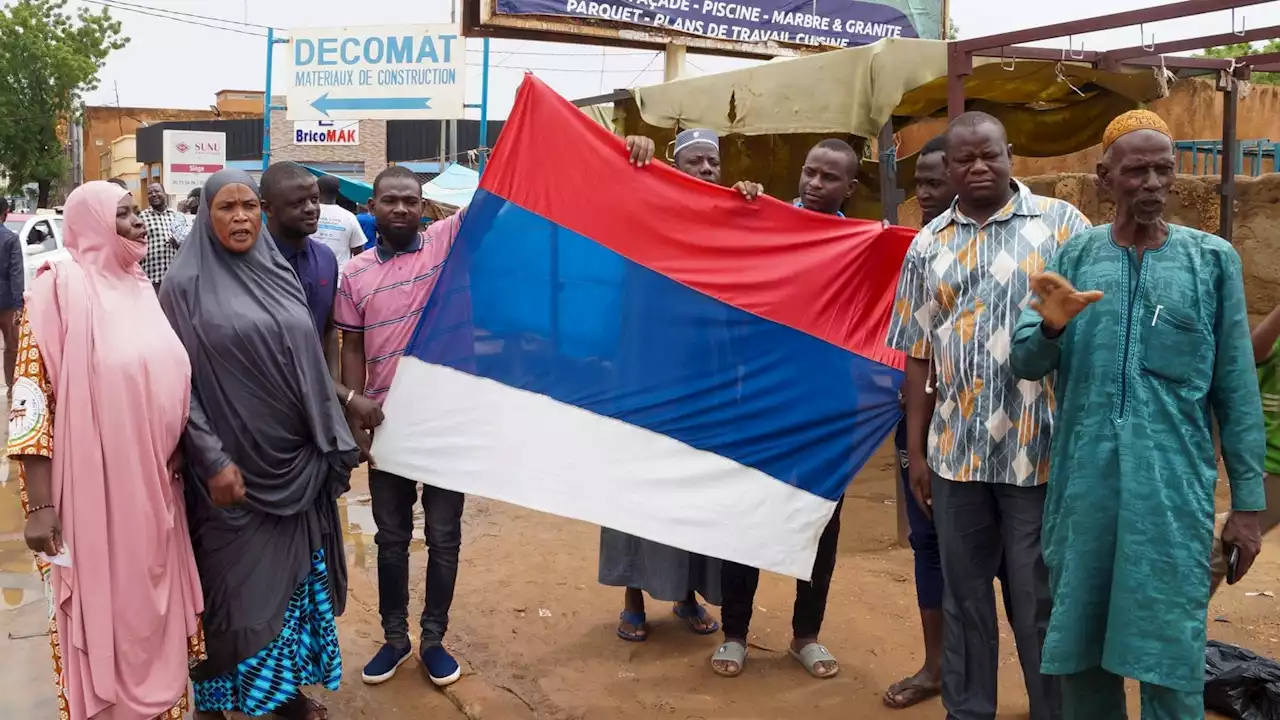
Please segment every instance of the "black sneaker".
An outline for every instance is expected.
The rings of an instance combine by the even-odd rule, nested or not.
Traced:
[[[362,679],[364,683],[374,685],[383,683],[391,679],[396,673],[398,668],[412,656],[412,647],[408,645],[401,647],[388,643],[383,645],[376,655],[364,668],[362,672]]]

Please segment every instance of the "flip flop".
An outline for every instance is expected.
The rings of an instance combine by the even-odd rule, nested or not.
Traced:
[[[620,614],[620,622],[637,628],[637,631],[631,632],[624,631],[620,625],[617,630],[617,636],[621,639],[630,642],[642,642],[647,640],[646,615],[642,612],[636,612],[625,610]]]
[[[839,665],[837,660],[824,646],[815,642],[805,646],[798,652],[793,648],[789,648],[789,654],[796,660],[815,678],[824,680],[834,677],[839,671]],[[816,670],[818,662],[827,662],[836,664],[835,669],[828,674],[821,674]]]
[[[711,659],[713,672],[720,676],[730,678],[739,676],[745,668],[745,661],[747,654],[747,647],[743,642],[736,640],[728,640],[720,646]],[[737,671],[724,670],[714,664],[719,661],[736,663]]]
[[[884,704],[893,709],[906,709],[941,695],[941,685],[931,685],[927,683],[917,674],[899,681],[888,688],[883,698]]]
[[[685,623],[689,630],[695,634],[704,636],[713,634],[719,631],[720,625],[717,621],[711,618],[705,607],[697,603],[676,603],[673,607],[673,613]],[[710,625],[703,628],[699,628],[698,621],[705,622],[710,619]]]

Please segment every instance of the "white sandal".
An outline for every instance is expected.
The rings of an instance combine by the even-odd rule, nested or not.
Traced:
[[[712,668],[715,673],[723,677],[737,677],[744,671],[747,648],[744,642],[733,640],[729,640],[722,644],[712,657]],[[737,667],[736,671],[725,670],[715,664],[717,662],[735,663]]]
[[[819,679],[830,679],[839,673],[839,662],[825,647],[815,642],[805,646],[798,652],[793,648],[789,648],[789,654],[807,670],[812,677]],[[835,664],[835,669],[827,674],[821,674],[817,669],[817,664],[823,662]]]

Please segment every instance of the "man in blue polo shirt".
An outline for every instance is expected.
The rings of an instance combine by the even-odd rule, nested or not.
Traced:
[[[820,142],[809,151],[801,171],[799,186],[799,196],[794,202],[795,206],[816,212],[844,217],[841,209],[848,198],[852,196],[858,185],[857,176],[861,161],[859,154],[850,144],[838,139],[828,139]]]
[[[356,218],[366,239],[364,249],[369,250],[375,248],[377,239],[376,220],[372,213],[372,206],[373,200],[371,199],[361,206],[361,211]]]
[[[326,340],[332,325],[332,310],[337,287],[338,265],[334,251],[309,237],[317,230],[320,214],[319,189],[316,177],[296,163],[286,162],[272,165],[264,172],[261,182],[263,209],[267,218],[267,228],[282,255],[294,270],[301,285],[320,340]]]
[[[267,228],[281,254],[294,271],[298,279],[334,382],[334,393],[346,409],[349,422],[354,418],[357,427],[382,421],[380,406],[344,386],[339,378],[340,346],[333,314],[338,284],[338,262],[333,250],[309,236],[316,231],[320,216],[319,187],[316,178],[299,164],[288,162],[273,165],[264,172],[261,183],[262,206],[267,218]],[[368,436],[357,432],[357,439]]]
[[[819,540],[811,582],[797,581],[792,623],[793,636],[788,653],[815,678],[827,679],[837,675],[839,662],[818,640],[836,561],[842,503],[841,498]],[[860,157],[853,147],[837,138],[819,142],[808,154],[801,171],[798,198],[793,202],[797,207],[816,212],[843,217],[841,207],[856,189]],[[746,657],[748,632],[760,575],[759,569],[724,561],[721,571],[722,617],[725,641],[712,658],[713,671],[722,676],[735,677],[743,671]]]

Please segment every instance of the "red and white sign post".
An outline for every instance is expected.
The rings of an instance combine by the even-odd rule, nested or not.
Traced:
[[[163,183],[167,194],[186,196],[193,188],[202,187],[211,175],[226,167],[226,134],[221,132],[165,130],[163,134]]]

